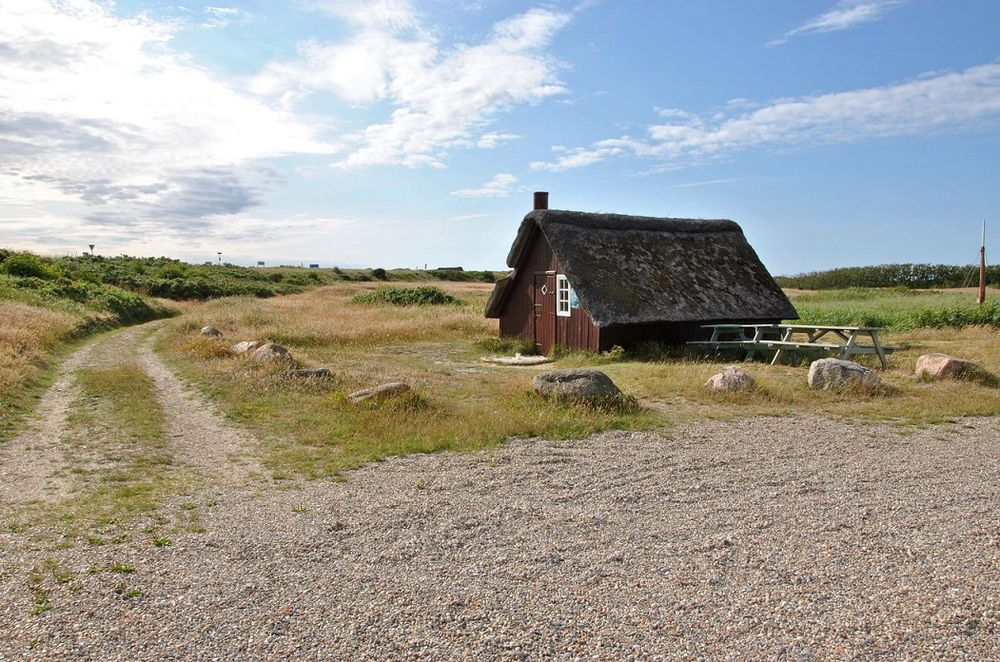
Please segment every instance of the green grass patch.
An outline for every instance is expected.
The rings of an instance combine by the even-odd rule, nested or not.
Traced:
[[[107,369],[81,369],[76,374],[76,379],[81,389],[82,396],[99,402],[98,408],[103,419],[112,423],[118,433],[142,445],[144,459],[156,464],[163,463],[156,458],[167,449],[163,441],[164,427],[163,411],[155,395],[152,378],[138,366],[128,364]],[[77,414],[78,419],[85,418],[84,424],[96,422],[94,414]]]
[[[981,306],[977,305],[974,295],[967,292],[919,291],[897,288],[889,289],[853,288],[794,295],[792,301],[803,323],[823,325],[866,326],[881,327],[890,331],[908,331],[920,328],[960,328],[968,326],[989,326],[1000,329],[1000,300],[989,300]]]
[[[357,304],[389,304],[399,306],[426,305],[446,305],[463,303],[458,299],[452,296],[437,286],[420,286],[415,288],[395,287],[382,287],[370,292],[354,296],[350,302]]]
[[[484,351],[501,355],[512,355],[516,354],[529,355],[535,354],[535,345],[533,341],[516,338],[501,338],[497,336],[490,336],[476,341],[476,345]]]

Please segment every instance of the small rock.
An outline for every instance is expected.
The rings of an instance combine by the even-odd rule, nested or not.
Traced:
[[[988,374],[982,367],[971,361],[940,353],[931,353],[919,357],[916,362],[915,374],[917,378],[930,381],[949,378],[954,379],[961,379],[980,380]]]
[[[263,343],[260,341],[252,340],[254,341],[243,341],[232,345],[231,350],[234,354],[243,354],[258,349]]]
[[[875,372],[868,368],[854,362],[833,358],[824,358],[811,362],[808,374],[808,383],[810,388],[822,389],[860,387],[864,389],[875,390],[882,388],[883,384]]]
[[[746,391],[753,390],[756,386],[755,381],[750,375],[741,369],[735,366],[725,366],[722,371],[709,378],[704,384],[704,388],[713,391],[725,391],[729,392],[738,391]]]
[[[540,373],[533,378],[532,385],[536,393],[548,397],[554,398],[557,402],[574,401],[583,401],[607,399],[621,396],[621,391],[607,375],[599,370],[589,369],[569,369]]]
[[[252,360],[260,362],[270,362],[281,361],[289,363],[293,363],[294,361],[292,356],[287,349],[280,345],[275,343],[267,343],[254,350],[250,357]]]
[[[409,385],[401,382],[393,382],[383,384],[351,393],[348,397],[348,401],[355,404],[371,399],[380,401],[411,391]]]
[[[307,378],[318,378],[325,379],[331,377],[331,371],[325,367],[318,367],[320,368],[302,369],[297,369],[292,371],[292,376]]]
[[[210,325],[208,325],[203,327],[200,331],[201,335],[216,338],[222,337],[222,332],[215,327]]]

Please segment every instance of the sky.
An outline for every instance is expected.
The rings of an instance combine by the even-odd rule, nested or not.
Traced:
[[[66,0],[4,0],[0,5],[0,246],[54,254],[78,254],[94,243],[97,254],[164,255],[197,263],[218,258],[240,264],[320,264],[324,266],[500,269],[535,190],[549,191],[551,208],[686,218],[735,219],[772,273],[785,275],[844,266],[901,262],[969,264],[977,261],[982,221],[987,220],[987,256],[998,255],[1000,231],[1000,3],[993,0],[414,0],[292,0],[281,2],[204,3]]]

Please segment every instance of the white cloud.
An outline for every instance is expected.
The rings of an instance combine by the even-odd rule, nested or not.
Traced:
[[[975,66],[963,71],[928,75],[900,84],[806,97],[779,100],[753,111],[733,116],[712,114],[709,118],[693,115],[682,122],[649,125],[646,138],[638,139],[627,136],[599,141],[588,147],[554,150],[558,156],[554,162],[532,162],[532,168],[556,171],[585,166],[618,156],[627,156],[673,163],[722,155],[753,147],[798,146],[917,134],[950,128],[971,129],[1000,115],[1000,63]]]
[[[780,37],[768,43],[769,47],[785,43],[792,37],[805,34],[831,32],[849,29],[859,25],[879,20],[891,11],[905,4],[908,0],[842,0],[829,10],[822,14],[785,33]]]
[[[299,60],[270,63],[253,82],[253,90],[293,104],[318,91],[333,92],[353,104],[366,105],[385,101],[393,108],[386,119],[344,137],[346,154],[336,165],[344,167],[384,164],[443,167],[443,158],[449,149],[481,143],[484,148],[494,146],[502,134],[484,134],[479,141],[472,140],[474,133],[490,123],[497,114],[514,105],[535,103],[566,91],[557,76],[559,64],[544,52],[554,35],[568,23],[572,15],[538,8],[497,23],[484,43],[445,48],[421,26],[409,4],[400,0],[385,1],[373,4],[334,2],[322,5],[328,11],[345,16],[359,31],[346,41],[334,44],[302,43]]]
[[[713,179],[679,184],[668,187],[670,189],[674,189],[697,188],[706,186],[710,186],[740,181],[736,178],[720,178],[718,179]]]
[[[520,136],[516,134],[508,133],[489,132],[489,133],[482,134],[476,142],[476,146],[482,148],[490,149],[494,148],[501,143],[518,139]]]
[[[307,7],[321,11],[331,15],[343,18],[360,27],[371,29],[399,30],[417,27],[418,19],[410,0],[315,0],[304,3]]]
[[[0,143],[0,199],[38,205],[54,198],[86,204],[84,214],[103,223],[148,222],[164,224],[193,222],[220,213],[233,213],[259,203],[260,186],[267,186],[271,176],[253,172],[254,161],[283,155],[331,153],[332,147],[318,139],[316,123],[286,111],[193,64],[189,58],[171,50],[172,26],[146,17],[119,18],[104,5],[84,0],[3,4],[0,15]]]
[[[234,20],[243,19],[247,19],[250,15],[242,9],[235,7],[205,6],[203,11],[207,19],[198,26],[203,29],[221,29],[229,26]]]
[[[509,197],[511,192],[510,188],[517,182],[517,178],[513,175],[508,173],[501,173],[496,175],[488,182],[478,188],[469,188],[452,191],[450,195],[458,197],[473,198],[490,198]]]

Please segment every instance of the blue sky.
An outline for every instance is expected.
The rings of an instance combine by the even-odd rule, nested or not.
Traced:
[[[201,3],[14,0],[0,7],[0,244],[52,254],[79,252],[92,242],[102,254],[165,255],[202,262],[221,252],[230,261],[384,267],[459,265],[499,269],[534,190],[548,190],[554,208],[738,221],[772,273],[787,274],[839,266],[896,262],[972,263],[977,257],[981,220],[1000,228],[1000,2],[983,1],[883,0],[610,1],[408,0]]]

